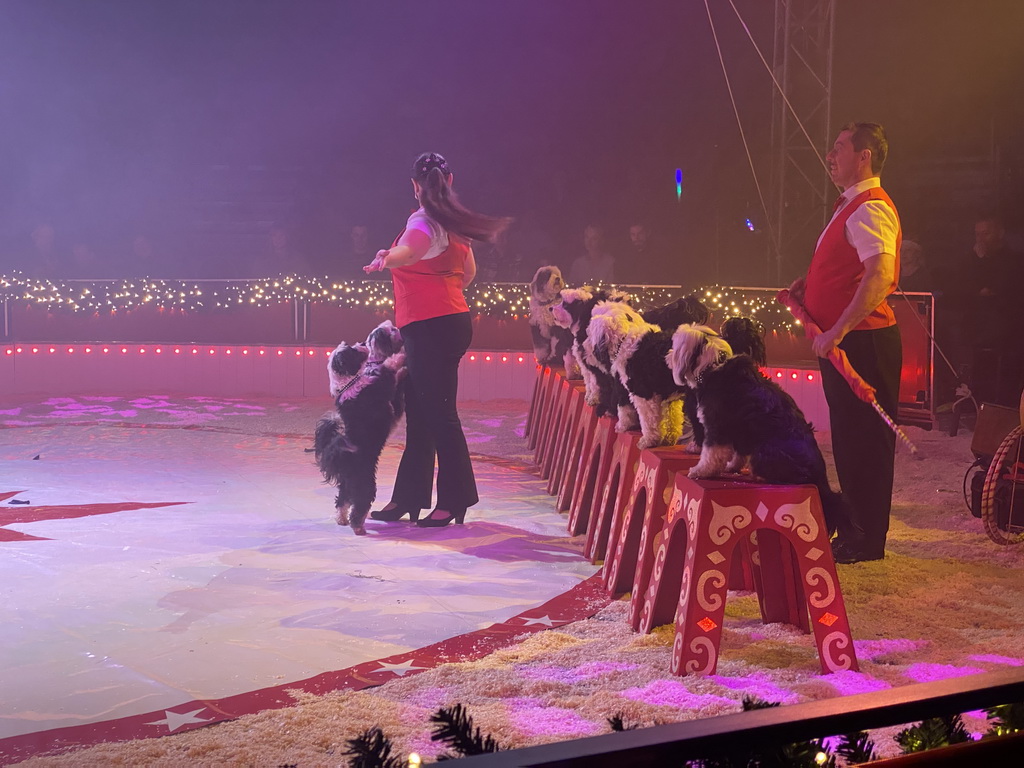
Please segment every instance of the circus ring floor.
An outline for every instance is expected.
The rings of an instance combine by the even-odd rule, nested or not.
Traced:
[[[521,400],[460,404],[483,493],[464,528],[433,530],[371,523],[372,535],[358,539],[331,521],[332,496],[303,451],[324,399],[150,396],[1,397],[0,406],[0,729],[0,764],[24,761],[33,768],[100,766],[340,765],[346,740],[377,724],[383,727],[400,754],[415,751],[433,760],[443,748],[430,740],[430,716],[439,706],[465,705],[479,727],[509,748],[607,733],[610,716],[641,726],[736,713],[745,695],[788,704],[1024,667],[1024,547],[997,547],[965,508],[960,484],[971,461],[971,435],[907,428],[921,458],[898,451],[893,513],[885,560],[839,567],[861,672],[821,673],[812,639],[789,625],[761,623],[754,595],[730,592],[717,675],[679,678],[670,673],[671,625],[640,636],[625,621],[626,602],[608,601],[532,470],[521,433],[527,404]],[[388,447],[381,471],[381,498],[386,500],[400,445]],[[881,755],[895,755],[894,729],[873,734]],[[983,713],[966,718],[971,732],[984,731]],[[819,432],[819,443],[830,463],[829,435]]]
[[[173,733],[292,702],[288,689],[318,692],[375,685],[453,659],[476,658],[523,635],[585,617],[608,602],[590,579],[597,569],[581,557],[581,540],[569,538],[529,464],[480,454],[493,439],[520,440],[524,408],[490,409],[479,425],[466,421],[482,500],[468,515],[466,525],[437,529],[368,521],[369,536],[357,537],[333,521],[333,490],[322,483],[306,447],[324,402],[151,396],[43,398],[0,408],[0,572],[2,644],[0,682],[0,762],[68,746]],[[402,448],[391,442],[381,458],[379,498],[386,502]]]

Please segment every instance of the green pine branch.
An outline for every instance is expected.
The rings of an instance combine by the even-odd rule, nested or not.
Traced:
[[[1024,703],[1015,703],[992,707],[986,710],[989,719],[990,729],[983,737],[987,738],[1012,734],[1024,730]]]
[[[613,732],[620,732],[637,729],[640,727],[640,723],[632,723],[627,725],[624,720],[622,713],[617,713],[607,719],[608,724]]]
[[[489,735],[483,736],[479,728],[474,729],[472,720],[460,703],[453,707],[441,709],[430,717],[435,726],[431,739],[444,743],[462,756],[469,756],[500,751],[502,747]]]
[[[350,764],[351,768],[404,768],[406,761],[400,758],[391,756],[393,745],[378,726],[370,729],[353,739],[345,741],[348,747],[344,754],[352,758]]]
[[[930,718],[915,726],[908,727],[896,735],[895,739],[905,754],[930,750],[972,740],[963,723],[960,714],[950,715]]]
[[[878,759],[873,740],[863,730],[849,734],[841,735],[835,749],[836,754],[844,758],[848,765],[856,765],[873,761]]]

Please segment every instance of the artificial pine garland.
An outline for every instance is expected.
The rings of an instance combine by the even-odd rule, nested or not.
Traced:
[[[835,754],[843,758],[847,765],[857,765],[870,762],[878,759],[875,749],[875,745],[866,732],[860,731],[841,736],[834,750]]]
[[[710,758],[686,761],[684,768],[835,768],[839,756],[848,765],[861,765],[878,759],[873,742],[865,731],[837,736],[832,747],[823,739],[816,739],[761,751],[736,753]],[[460,703],[452,707],[439,709],[430,719],[435,725],[431,739],[445,744],[456,753],[438,756],[441,760],[500,751],[502,747],[494,738],[474,728],[472,719]],[[940,748],[973,740],[959,714],[931,718],[901,731],[895,738],[905,754]],[[408,760],[392,755],[393,745],[378,726],[347,742],[351,768],[406,768]],[[993,707],[986,710],[991,727],[983,738],[1007,735],[1024,730],[1024,702]],[[606,720],[614,733],[640,728],[638,723],[626,723],[620,712]],[[780,705],[745,695],[742,704],[744,711],[775,707]]]
[[[407,761],[402,758],[392,756],[393,744],[378,726],[366,731],[357,737],[346,742],[348,748],[344,753],[352,758],[350,762],[351,768],[405,768]]]
[[[982,738],[1009,735],[1024,730],[1024,703],[1016,703],[996,706],[985,710],[992,728]]]
[[[431,739],[445,744],[456,751],[460,757],[501,751],[501,747],[491,735],[483,736],[479,728],[474,729],[472,719],[461,704],[457,704],[453,707],[441,709],[430,718],[435,725]],[[438,759],[450,759],[447,755]]]
[[[919,724],[900,731],[895,738],[905,754],[920,752],[970,741],[972,737],[967,731],[959,714],[930,718]]]

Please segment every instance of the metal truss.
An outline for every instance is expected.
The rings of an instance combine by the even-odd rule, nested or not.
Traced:
[[[817,236],[826,222],[835,191],[818,157],[832,141],[831,108],[833,43],[837,1],[833,0],[775,0],[775,22],[773,69],[776,85],[773,89],[772,116],[772,202],[774,217],[772,252],[769,256],[768,274],[779,286],[797,276],[808,263]]]

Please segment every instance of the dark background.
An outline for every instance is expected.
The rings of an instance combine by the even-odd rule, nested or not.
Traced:
[[[765,284],[768,253],[761,210],[701,0],[365,0],[0,0],[0,273],[31,265],[37,251],[31,234],[44,224],[52,228],[54,251],[63,258],[87,248],[90,276],[240,276],[269,249],[268,232],[274,224],[288,230],[289,246],[311,260],[320,273],[347,274],[348,230],[365,223],[374,248],[387,247],[414,203],[408,180],[412,158],[424,150],[447,155],[463,200],[478,210],[517,217],[509,237],[529,268],[541,261],[567,265],[582,252],[582,228],[591,221],[604,225],[623,280],[652,278],[625,257],[629,223],[647,220],[668,255],[658,271],[668,283]],[[839,0],[834,57],[833,117],[836,128],[851,118],[885,123],[892,147],[884,181],[900,208],[906,236],[919,240],[933,263],[940,266],[971,247],[974,216],[982,209],[998,209],[1015,237],[1023,225],[1024,3],[1012,0]],[[768,183],[771,81],[727,2],[711,0],[716,26],[762,186]],[[737,0],[737,7],[768,57],[772,49],[772,1]],[[676,197],[675,168],[684,172],[683,195]]]

